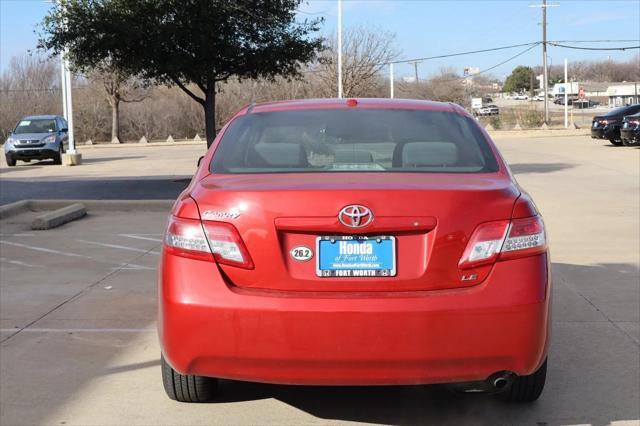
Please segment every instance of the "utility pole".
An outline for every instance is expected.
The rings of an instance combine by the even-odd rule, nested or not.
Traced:
[[[544,108],[544,121],[547,125],[549,122],[548,95],[547,97],[548,85],[547,48],[547,16],[546,11],[548,7],[556,7],[560,5],[556,4],[547,4],[547,0],[542,0],[542,4],[536,5],[531,5],[528,7],[540,7],[542,10],[542,37],[543,71],[543,82]]]
[[[566,57],[564,60],[564,127],[568,129],[568,93],[569,89],[568,78],[568,62]]]
[[[342,0],[338,0],[338,98],[343,98],[343,89],[342,66]]]
[[[395,64],[391,63],[389,65],[389,69],[390,89],[390,98],[393,99],[394,97],[394,65]]]
[[[423,61],[412,61],[406,63],[414,65],[415,81],[417,83],[419,82],[418,69],[418,64],[422,62]]]

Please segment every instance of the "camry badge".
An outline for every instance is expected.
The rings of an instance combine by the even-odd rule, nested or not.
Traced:
[[[349,205],[340,210],[338,217],[339,221],[344,225],[351,228],[359,228],[364,227],[370,224],[373,220],[373,214],[370,209],[364,206],[360,205]]]
[[[221,211],[207,210],[202,213],[202,219],[211,219],[213,220],[218,219],[235,219],[240,216],[240,212],[234,210],[232,211]]]

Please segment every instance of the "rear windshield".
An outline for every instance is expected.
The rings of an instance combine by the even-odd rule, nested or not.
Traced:
[[[56,131],[56,125],[54,119],[36,119],[34,120],[23,120],[19,122],[15,129],[13,133],[17,134],[36,133],[52,133]]]
[[[497,161],[474,120],[449,112],[395,109],[354,109],[297,110],[248,114],[234,120],[225,133],[214,155],[211,165],[211,173],[280,173],[303,172],[453,172],[466,173],[493,172],[498,170]]]

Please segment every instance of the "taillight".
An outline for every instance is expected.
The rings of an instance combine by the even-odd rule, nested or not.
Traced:
[[[203,224],[210,248],[217,262],[247,269],[253,269],[254,265],[244,243],[235,227],[231,224],[224,222],[203,221]]]
[[[492,263],[496,260],[504,241],[509,224],[509,220],[502,221],[490,222],[479,225],[474,232],[467,246],[459,263],[460,268],[465,269],[482,265]]]
[[[238,232],[233,225],[222,222],[201,221],[193,219],[178,218],[171,215],[164,239],[166,250],[175,255],[201,260],[212,261],[214,260],[221,264],[226,264],[252,270],[254,265],[244,244]]]
[[[545,252],[547,247],[544,226],[540,215],[527,218],[490,222],[479,225],[472,235],[459,263],[460,269],[467,269],[492,263],[498,260],[503,260],[532,255]]]

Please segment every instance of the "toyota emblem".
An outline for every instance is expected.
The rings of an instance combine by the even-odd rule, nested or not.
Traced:
[[[364,206],[360,205],[348,205],[341,210],[338,215],[339,221],[344,225],[351,228],[357,228],[364,227],[368,225],[372,222],[373,218],[373,214],[370,209]]]

